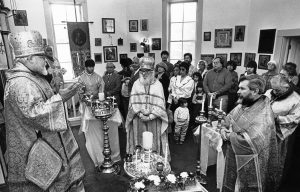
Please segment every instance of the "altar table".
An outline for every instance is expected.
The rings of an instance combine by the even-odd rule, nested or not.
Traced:
[[[216,131],[217,125],[217,121],[213,121],[212,123],[212,127],[207,126],[207,124],[203,124],[202,126],[201,143],[201,153],[200,160],[201,172],[205,175],[206,175],[207,169],[208,166],[216,164],[217,166],[216,170],[217,188],[221,188],[223,180],[225,164],[225,160],[224,155],[222,149],[223,141],[220,134]],[[200,125],[197,130],[194,134],[195,134],[195,136],[199,135]]]

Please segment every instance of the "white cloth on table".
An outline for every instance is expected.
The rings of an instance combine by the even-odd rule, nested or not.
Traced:
[[[103,149],[103,142],[104,138],[103,131],[103,122],[95,118],[91,111],[91,107],[87,107],[83,102],[80,108],[82,115],[82,122],[80,130],[80,134],[82,131],[85,135],[86,141],[86,147],[89,154],[95,165],[96,166],[100,166],[104,159],[103,153],[102,155]],[[118,127],[123,121],[122,117],[120,113],[119,109],[116,108],[114,114],[108,119],[107,124],[109,128],[108,132],[110,145],[111,149],[111,157],[112,161],[116,162],[121,160],[119,142]]]
[[[201,138],[201,153],[200,160],[201,172],[205,175],[206,175],[207,169],[208,166],[216,164],[217,166],[216,170],[217,184],[217,188],[221,188],[223,180],[224,175],[225,161],[224,155],[222,149],[223,141],[220,134],[217,132],[215,130],[217,126],[217,121],[213,121],[212,123],[213,127],[207,127],[204,123],[202,127]],[[197,130],[194,133],[195,136],[199,135],[200,125]]]

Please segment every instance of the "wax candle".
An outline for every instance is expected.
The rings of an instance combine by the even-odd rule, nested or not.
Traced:
[[[202,102],[202,108],[201,112],[204,112],[204,109],[205,97],[203,97]]]
[[[143,148],[147,150],[152,149],[153,139],[153,134],[150,132],[146,132],[148,131],[144,132],[143,133]]]
[[[222,99],[221,97],[220,104],[220,111],[222,111]]]
[[[105,99],[104,93],[98,93],[98,96],[100,101],[104,101]]]
[[[210,107],[212,107],[212,97],[214,96],[210,95]]]
[[[164,163],[166,167],[167,164],[168,150],[168,143],[166,143],[165,156]]]

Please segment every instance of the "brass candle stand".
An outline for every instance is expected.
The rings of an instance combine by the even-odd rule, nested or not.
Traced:
[[[120,172],[120,167],[119,165],[114,163],[111,159],[111,150],[110,145],[108,132],[109,128],[107,125],[107,120],[112,116],[115,111],[114,106],[114,99],[110,98],[106,99],[108,100],[101,101],[97,99],[96,100],[92,100],[91,103],[89,103],[92,109],[93,114],[95,118],[100,119],[103,123],[103,127],[104,141],[103,150],[104,160],[102,164],[99,168],[100,173],[108,173],[119,174]]]

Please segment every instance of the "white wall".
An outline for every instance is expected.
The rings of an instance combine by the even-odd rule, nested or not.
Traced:
[[[139,46],[141,39],[146,38],[150,39],[153,38],[161,38],[162,24],[162,17],[161,13],[162,5],[161,0],[111,0],[107,1],[99,0],[87,0],[88,20],[94,22],[94,24],[90,24],[91,52],[93,57],[94,53],[103,53],[103,46],[107,46],[111,45],[111,41],[108,34],[102,34],[102,18],[115,18],[115,34],[110,34],[112,38],[112,44],[117,47],[117,39],[122,38],[123,40],[123,46],[118,46],[118,56],[122,53],[127,53],[128,57],[132,58],[138,54],[136,53],[143,53],[143,49]],[[139,32],[129,32],[129,20],[139,20]],[[140,31],[140,19],[148,19],[148,25],[149,31]],[[102,64],[96,64],[95,71],[101,75],[102,75],[105,70],[105,64],[103,59]],[[102,46],[94,46],[94,38],[102,38]],[[137,52],[130,52],[130,43],[137,43]],[[160,51],[152,51],[150,48],[150,53],[155,53],[156,61],[160,61]],[[118,58],[118,63],[115,63],[117,67],[117,71],[121,70],[120,62]],[[145,55],[149,55],[146,52]]]

